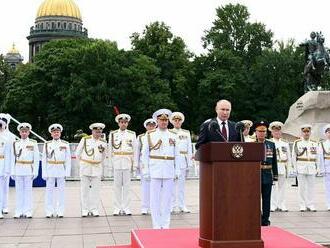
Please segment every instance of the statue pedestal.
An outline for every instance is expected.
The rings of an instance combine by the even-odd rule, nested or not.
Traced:
[[[326,124],[330,123],[330,91],[309,91],[299,98],[290,108],[288,117],[284,124],[283,131],[283,137],[291,141],[301,136],[299,126],[303,124],[310,124],[313,126],[311,136],[312,139],[317,140],[324,138],[323,128]]]

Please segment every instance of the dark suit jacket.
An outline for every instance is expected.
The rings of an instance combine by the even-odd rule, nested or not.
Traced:
[[[213,118],[207,121],[206,121],[201,125],[200,130],[199,137],[195,147],[197,149],[203,144],[210,142],[226,142],[223,137],[221,131],[220,127],[218,123],[217,118]],[[237,142],[241,141],[239,133],[238,134],[235,128],[235,126],[236,122],[228,121],[228,127],[229,131],[228,140],[230,142]]]

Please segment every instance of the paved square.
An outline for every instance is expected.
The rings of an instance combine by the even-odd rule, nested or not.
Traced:
[[[34,214],[33,219],[21,219],[17,220],[12,218],[14,209],[15,199],[15,188],[10,188],[10,213],[2,220],[0,220],[0,248],[12,248],[16,247],[25,248],[57,248],[75,247],[94,248],[98,245],[103,245],[126,244],[130,243],[130,229],[152,228],[150,216],[141,216],[140,211],[141,197],[140,182],[136,181],[132,182],[131,200],[131,210],[134,215],[127,217],[114,217],[111,215],[113,210],[113,192],[112,181],[103,181],[102,183],[100,212],[101,216],[97,218],[90,217],[84,218],[80,218],[80,182],[76,181],[68,181],[66,187],[66,210],[64,219],[46,219],[44,216],[44,188],[33,188],[34,204]],[[323,178],[317,178],[316,183],[316,205],[318,212],[307,212],[303,213],[299,212],[297,187],[290,187],[294,179],[289,179],[287,186],[287,206],[291,212],[284,213],[280,212],[272,213],[271,216],[272,225],[281,227],[285,229],[321,244],[330,244],[330,212],[326,210],[324,187],[323,182]],[[172,215],[171,227],[198,227],[199,221],[198,211],[199,209],[199,181],[195,179],[193,180],[188,180],[186,184],[186,190],[187,206],[193,212],[189,214],[178,214]]]

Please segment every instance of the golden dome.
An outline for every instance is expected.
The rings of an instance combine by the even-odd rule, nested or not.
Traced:
[[[73,0],[45,0],[40,6],[37,13],[37,19],[38,17],[51,16],[63,16],[76,18],[80,20],[82,20],[81,15],[79,8]]]
[[[12,47],[9,51],[8,53],[13,54],[19,54],[19,52],[16,48],[15,44],[13,43]]]

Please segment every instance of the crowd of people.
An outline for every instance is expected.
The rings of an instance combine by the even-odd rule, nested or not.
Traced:
[[[134,131],[127,129],[131,118],[128,114],[118,114],[115,119],[118,124],[118,129],[110,132],[107,140],[103,138],[104,123],[94,123],[90,125],[91,135],[82,137],[76,150],[76,156],[79,160],[81,185],[81,217],[100,216],[98,211],[103,161],[107,158],[111,160],[114,178],[114,216],[131,215],[130,204],[130,191],[131,173],[140,175],[142,192],[141,215],[151,214],[153,228],[158,229],[169,228],[171,211],[190,212],[185,203],[185,180],[192,163],[193,156],[190,132],[182,128],[185,118],[184,114],[166,109],[159,109],[149,118],[144,121],[146,132],[137,136]],[[283,122],[273,121],[268,125],[265,121],[255,122],[244,120],[238,125],[230,120],[231,104],[228,100],[219,100],[216,105],[216,117],[205,121],[201,126],[196,148],[210,141],[225,142],[259,142],[265,144],[265,159],[260,162],[262,207],[261,225],[270,225],[269,217],[271,211],[288,211],[286,204],[286,177],[297,177],[300,211],[316,211],[314,199],[315,175],[325,175],[327,207],[330,212],[330,124],[324,127],[324,141],[317,142],[310,139],[312,126],[308,124],[300,126],[301,137],[294,142],[291,150],[289,143],[282,139]],[[8,212],[8,192],[9,178],[15,179],[16,203],[14,218],[32,218],[33,211],[32,200],[32,182],[38,175],[39,161],[42,160],[42,178],[46,181],[45,200],[45,214],[47,218],[57,217],[62,218],[64,213],[65,178],[71,175],[71,154],[68,142],[61,139],[62,125],[54,123],[48,129],[52,139],[44,143],[42,155],[40,155],[36,141],[28,137],[33,127],[28,123],[22,123],[17,126],[19,140],[7,129],[11,117],[5,114],[0,114],[0,209],[0,219]],[[268,129],[271,133],[272,139],[266,139]],[[249,135],[252,126],[255,131],[253,135]],[[174,125],[173,129],[168,128],[170,122]]]
[[[172,112],[167,109],[160,109],[143,123],[147,132],[136,137],[135,132],[127,129],[131,118],[128,114],[118,114],[115,119],[118,124],[118,129],[110,132],[108,141],[103,138],[104,123],[94,123],[90,125],[91,135],[82,137],[74,154],[79,158],[81,186],[81,217],[100,216],[98,211],[103,160],[109,158],[113,167],[114,183],[114,216],[123,215],[131,215],[130,206],[130,192],[131,172],[141,175],[142,191],[142,200],[141,215],[151,214],[154,228],[168,228],[170,223],[170,215],[172,211],[190,212],[185,203],[184,188],[186,176],[192,165],[192,148],[190,132],[181,128],[185,117],[181,112]],[[45,214],[47,218],[57,217],[62,218],[64,213],[65,178],[71,175],[71,154],[68,142],[61,139],[62,125],[56,123],[49,126],[48,130],[52,139],[45,142],[41,156],[37,146],[37,142],[29,137],[32,127],[29,123],[22,123],[17,126],[19,139],[9,132],[8,127],[11,117],[5,114],[0,114],[0,123],[1,127],[0,138],[1,145],[0,154],[0,192],[1,219],[8,213],[7,205],[9,178],[15,179],[16,203],[14,218],[32,218],[33,211],[32,200],[32,182],[38,175],[39,161],[42,160],[42,178],[46,181],[45,200]],[[168,129],[169,121],[173,124],[174,128]]]

